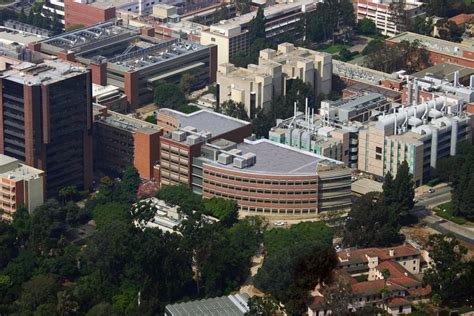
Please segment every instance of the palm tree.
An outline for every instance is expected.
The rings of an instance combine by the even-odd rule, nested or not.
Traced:
[[[382,297],[383,309],[386,310],[386,301],[387,297],[392,293],[387,289],[387,283],[388,279],[390,276],[391,275],[389,270],[388,269],[384,269],[381,271],[384,282],[384,286],[381,290],[380,293]]]

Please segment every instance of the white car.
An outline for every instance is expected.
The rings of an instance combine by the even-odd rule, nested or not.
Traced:
[[[278,221],[273,224],[276,226],[284,226],[285,224],[285,222],[279,221]]]

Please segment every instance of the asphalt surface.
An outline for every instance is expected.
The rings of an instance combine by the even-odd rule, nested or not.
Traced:
[[[459,239],[474,245],[474,228],[461,225],[448,221],[432,213],[430,209],[438,205],[451,201],[451,187],[444,187],[435,190],[433,193],[425,193],[418,197],[418,201],[415,206],[412,212],[415,215],[422,221],[426,223],[429,227],[443,234],[451,234]]]

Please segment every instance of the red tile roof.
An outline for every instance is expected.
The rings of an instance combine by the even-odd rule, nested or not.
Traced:
[[[419,255],[420,251],[409,244],[405,242],[405,244],[398,246],[386,248],[373,248],[353,249],[349,249],[343,250],[337,253],[338,258],[340,262],[344,262],[347,260],[350,262],[368,262],[366,255],[373,257],[379,257],[379,259],[383,261],[402,257]],[[393,256],[390,256],[390,250],[393,250]]]
[[[474,18],[474,14],[467,14],[463,13],[449,19],[449,21],[452,21],[458,25],[462,25],[471,22],[473,22]]]
[[[396,307],[400,306],[411,305],[410,301],[402,297],[393,297],[388,299],[387,304],[388,307]]]

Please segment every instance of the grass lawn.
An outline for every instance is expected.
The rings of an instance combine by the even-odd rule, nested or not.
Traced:
[[[331,54],[337,54],[343,48],[347,48],[351,47],[346,45],[340,44],[333,44],[335,45],[326,46],[328,45],[322,46],[321,46],[315,50],[322,52],[325,52]]]
[[[439,216],[443,218],[451,221],[458,224],[463,225],[467,223],[468,221],[462,217],[458,217],[453,215],[453,207],[452,202],[450,202],[440,205],[434,209],[435,213]]]

